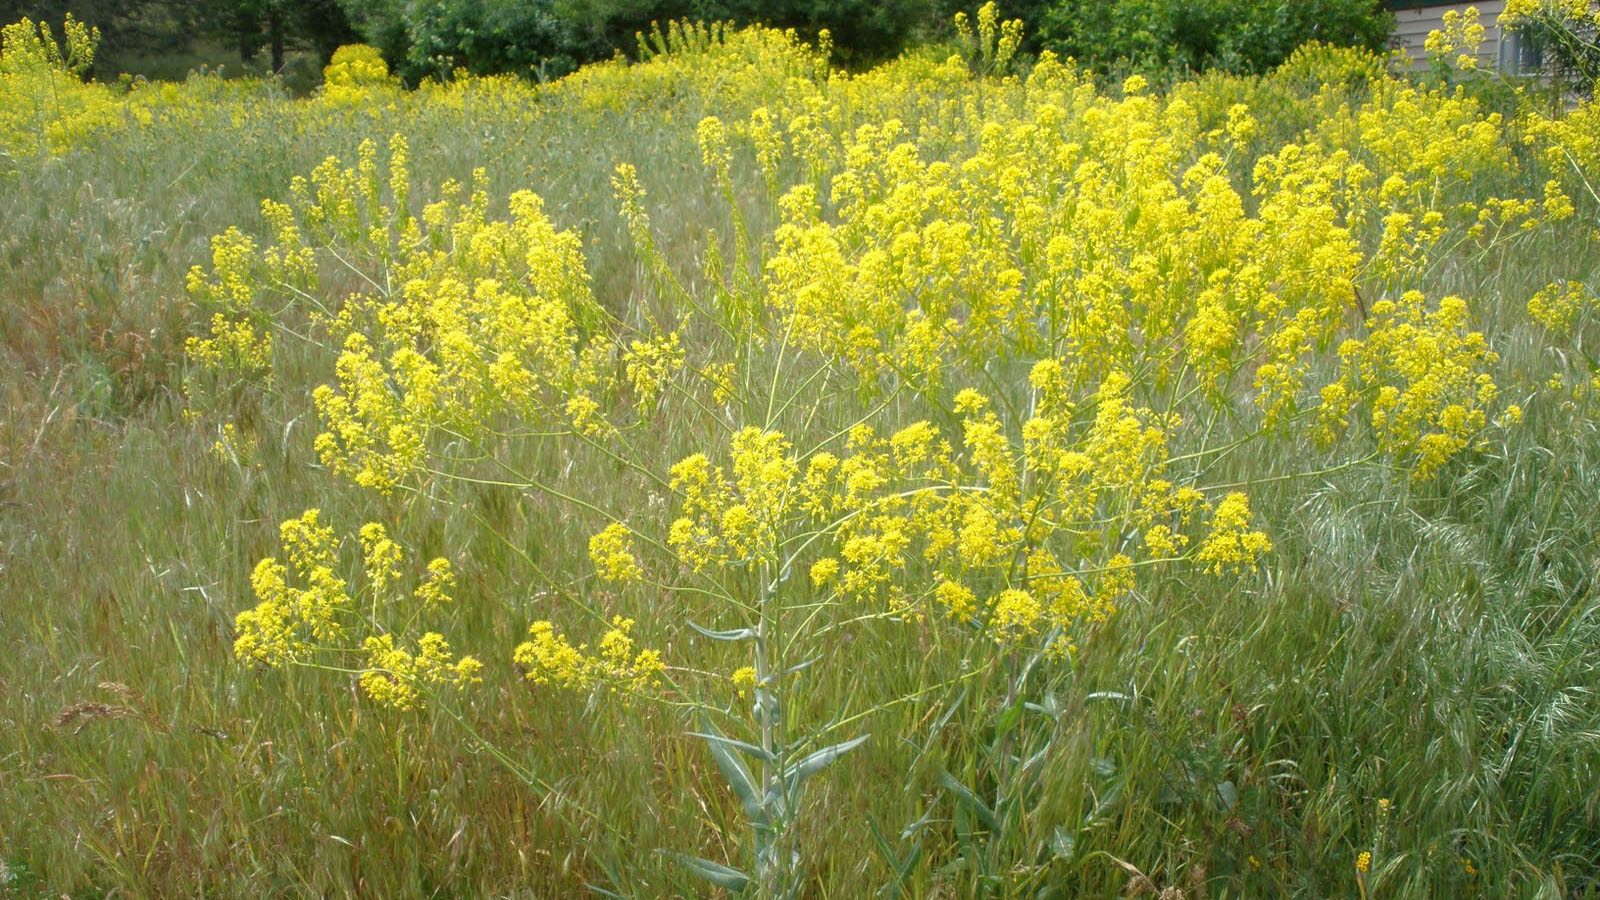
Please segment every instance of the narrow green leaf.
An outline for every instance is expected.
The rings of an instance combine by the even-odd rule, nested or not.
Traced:
[[[816,751],[803,758],[788,768],[784,776],[793,787],[829,765],[846,753],[864,743],[869,738],[868,733],[854,738]]]
[[[1061,826],[1057,826],[1053,829],[1052,840],[1052,846],[1055,858],[1070,862],[1075,857],[1076,849],[1076,835],[1066,832]]]
[[[741,802],[750,820],[758,824],[766,824],[765,808],[754,778],[746,765],[729,745],[729,739],[725,738],[709,719],[702,717],[703,733],[699,734],[705,741],[725,779]]]
[[[705,628],[690,620],[685,620],[690,627],[702,635],[711,639],[721,641],[737,641],[755,638],[755,631],[750,628],[744,628],[720,631]]]
[[[770,762],[775,761],[775,757],[767,751],[756,745],[721,735],[701,732],[688,732],[689,736],[697,737],[709,741],[713,741],[728,745],[753,756]]]
[[[922,817],[908,825],[900,834],[900,838],[904,840],[908,839],[914,835],[917,835],[924,829],[935,821],[935,809],[929,809]]]
[[[1046,694],[1042,703],[1025,702],[1024,707],[1029,711],[1034,712],[1049,718],[1057,718],[1061,713],[1060,702],[1054,694]]]
[[[1108,691],[1099,691],[1090,693],[1085,696],[1085,700],[1091,701],[1098,700],[1132,701],[1134,698],[1129,695],[1120,692]]]
[[[1015,703],[1002,713],[996,727],[994,737],[991,743],[991,751],[1000,746],[1009,734],[1022,720],[1024,709],[1021,703]]]
[[[882,886],[879,891],[879,896],[889,896],[897,898],[903,894],[903,880],[900,876],[900,859],[888,842],[875,818],[869,816],[868,821],[877,849],[891,870],[896,876],[895,880]]]
[[[941,785],[956,796],[958,800],[971,809],[981,822],[992,831],[998,834],[1001,830],[998,821],[993,811],[986,805],[967,787],[946,771],[940,773],[938,780]]]
[[[809,667],[818,661],[821,657],[812,657],[812,658],[790,667],[784,671],[784,674],[794,674],[802,671]]]
[[[732,892],[739,893],[746,889],[750,882],[749,876],[739,870],[692,855],[669,851],[670,856],[690,871],[709,882]]]
[[[915,867],[920,863],[923,853],[924,845],[920,835],[913,845],[912,849],[900,867],[898,873],[901,883],[906,883]]]
[[[1018,773],[1025,775],[1031,773],[1035,768],[1047,760],[1052,749],[1052,744],[1047,741],[1043,747],[1021,764]]]
[[[876,894],[881,897],[892,897],[897,898],[903,896],[911,873],[921,859],[923,850],[923,843],[919,835],[904,859],[900,859],[875,819],[868,817],[868,823],[880,854],[888,864],[895,879],[881,886]],[[906,833],[916,830],[920,830],[918,825],[909,826]]]

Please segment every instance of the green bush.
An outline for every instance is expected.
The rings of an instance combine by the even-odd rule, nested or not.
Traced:
[[[511,72],[525,75],[555,64],[558,74],[571,68],[569,51],[551,1],[517,2],[510,0],[450,0],[446,2],[406,2],[402,0],[344,0],[345,8],[368,43],[378,47],[396,71],[412,83],[428,75],[443,76],[461,67],[476,74]]]
[[[1042,46],[1103,71],[1119,65],[1152,72],[1180,72],[1216,69],[1238,73],[1262,73],[1286,61],[1297,47],[1309,41],[1378,51],[1385,47],[1392,27],[1392,16],[1379,0],[1143,0],[1119,0],[1097,3],[1062,0],[1043,10],[1038,25]]]

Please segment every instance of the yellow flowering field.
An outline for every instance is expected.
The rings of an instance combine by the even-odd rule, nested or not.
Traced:
[[[1481,33],[1461,18],[1430,40],[1434,71],[1405,77],[1383,57],[1310,44],[1268,76],[1099,80],[1067,59],[1018,57],[1021,31],[989,5],[956,19],[957,40],[860,73],[833,67],[827,36],[675,23],[641,37],[640,59],[596,64],[551,84],[466,76],[406,91],[370,47],[341,48],[314,97],[294,101],[264,82],[82,83],[97,35],[8,26],[0,65],[0,692],[0,895],[831,897],[1587,896],[1600,889],[1600,441],[1600,109],[1461,67]]]

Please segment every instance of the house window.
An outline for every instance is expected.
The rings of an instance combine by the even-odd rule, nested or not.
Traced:
[[[1517,76],[1538,76],[1542,71],[1542,52],[1537,42],[1518,32],[1508,32],[1503,34],[1499,43],[1497,64],[1500,70],[1505,74]]]

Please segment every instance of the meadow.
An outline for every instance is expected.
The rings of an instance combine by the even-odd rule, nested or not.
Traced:
[[[0,897],[358,896],[553,897],[1600,896],[1600,193],[1600,108],[1452,68],[1461,34],[1440,36],[1431,74],[1399,73],[1388,59],[1313,44],[1264,77],[1098,78],[1052,56],[1025,60],[991,5],[958,23],[961,40],[853,74],[790,32],[676,24],[643,38],[640,59],[592,65],[550,84],[471,76],[404,91],[369,48],[342,49],[310,100],[254,80],[101,85],[74,78],[94,39],[6,29],[0,98]]]

